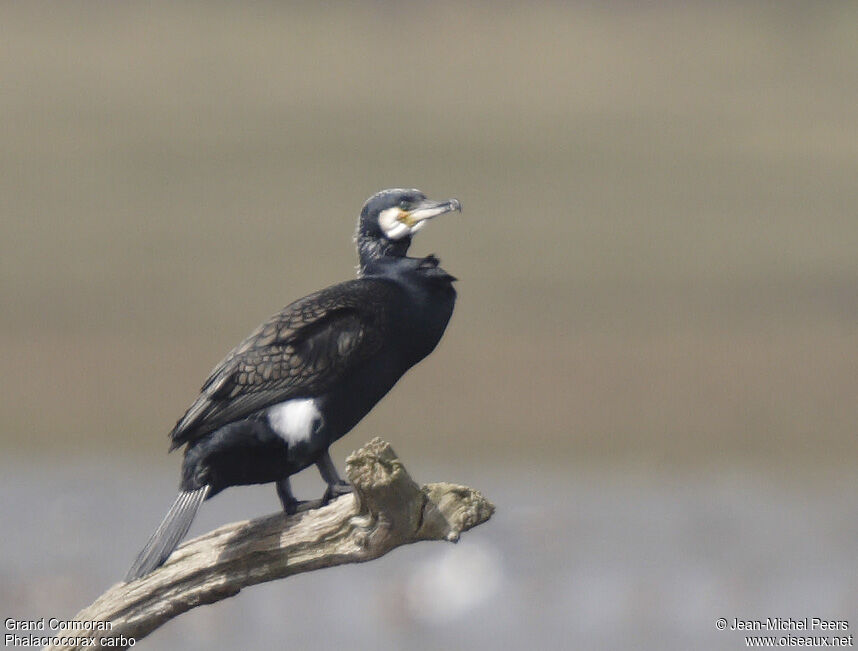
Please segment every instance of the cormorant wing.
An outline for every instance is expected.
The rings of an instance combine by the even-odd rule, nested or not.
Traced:
[[[392,283],[378,278],[360,278],[335,285],[295,301],[261,325],[218,364],[203,385],[200,395],[170,433],[174,449],[230,422],[244,418],[262,409],[294,397],[308,397],[322,393],[346,371],[375,353],[385,340],[390,327],[389,306],[396,300],[395,293],[401,291]]]

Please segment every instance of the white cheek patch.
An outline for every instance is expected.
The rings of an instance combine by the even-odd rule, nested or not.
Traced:
[[[268,414],[269,424],[274,431],[290,445],[294,445],[303,441],[308,441],[321,424],[322,420],[322,415],[313,399],[292,399],[279,404],[269,409]]]
[[[393,228],[389,230],[386,234],[389,239],[397,240],[409,234],[411,230],[408,226],[403,223],[397,223]]]
[[[378,221],[379,225],[386,237],[392,240],[397,240],[409,234],[412,229],[397,218],[401,213],[401,209],[393,207],[384,210],[379,213]]]

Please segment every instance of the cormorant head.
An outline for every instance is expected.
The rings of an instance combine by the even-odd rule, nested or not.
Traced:
[[[422,228],[426,221],[442,214],[462,209],[458,199],[451,199],[439,202],[429,201],[421,191],[414,189],[388,189],[377,193],[368,199],[362,208],[358,224],[356,238],[361,271],[373,260],[384,256],[403,257],[407,253],[413,234]]]

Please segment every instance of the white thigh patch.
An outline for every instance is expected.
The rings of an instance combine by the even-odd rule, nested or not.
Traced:
[[[268,410],[268,420],[272,429],[289,444],[293,445],[303,441],[307,441],[320,423],[322,416],[313,399],[294,399],[278,404]]]

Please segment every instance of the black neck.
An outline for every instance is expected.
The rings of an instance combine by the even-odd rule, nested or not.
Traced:
[[[362,233],[358,233],[357,238],[357,247],[359,259],[359,275],[363,275],[367,265],[376,260],[386,257],[405,257],[411,242],[411,237],[405,237],[399,240],[393,241],[383,237],[373,236]]]

